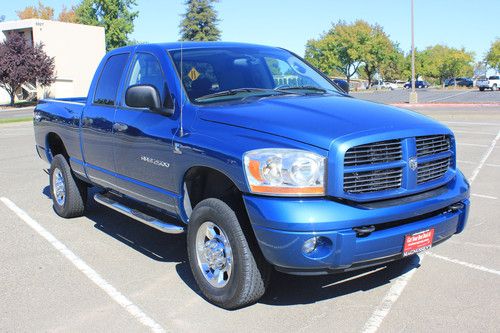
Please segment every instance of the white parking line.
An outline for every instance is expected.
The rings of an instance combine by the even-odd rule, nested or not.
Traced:
[[[485,132],[471,131],[457,130],[453,130],[454,133],[470,134],[485,135],[494,135],[497,133]]]
[[[496,136],[492,141],[489,148],[485,154],[483,156],[479,164],[473,172],[471,177],[470,178],[470,183],[472,184],[476,178],[486,161],[491,154],[497,142],[500,138],[500,130],[499,130]]]
[[[428,101],[430,102],[434,102],[444,100],[455,97],[461,95],[471,92],[469,91],[464,91],[466,92],[462,92],[451,95],[444,97]]]
[[[472,125],[489,126],[500,126],[500,123],[482,122],[470,122],[452,121],[441,121],[448,124],[467,125]]]
[[[500,165],[496,164],[490,164],[489,163],[485,164],[486,166],[493,167],[500,167]]]
[[[397,278],[382,301],[365,324],[362,333],[373,333],[377,331],[385,318],[390,312],[393,304],[397,301],[400,296],[416,271],[416,267]],[[500,131],[498,131],[497,135],[492,141],[489,148],[483,156],[478,165],[474,170],[470,179],[470,183],[473,183],[486,161],[491,154],[497,142],[500,138]],[[432,256],[436,257],[469,267],[500,275],[499,271],[494,270],[477,265],[464,262],[458,260],[435,255]],[[420,256],[420,261],[422,261],[424,255]],[[427,254],[431,254],[428,251]]]
[[[363,333],[373,333],[377,331],[381,325],[385,317],[390,313],[392,306],[397,300],[416,271],[417,267],[415,267],[410,270],[397,278],[395,282],[392,285],[389,291],[375,310],[372,315],[365,324],[362,330]],[[419,254],[420,262],[422,262],[424,256]]]
[[[33,219],[24,211],[7,198],[0,196],[0,200],[12,211],[28,225],[47,241],[80,271],[95,284],[105,292],[117,303],[122,307],[134,318],[153,332],[165,332],[164,328],[146,314],[113,286],[105,280],[93,269],[62,243],[54,237],[51,233],[41,226],[38,222]]]
[[[495,200],[499,198],[496,197],[487,195],[477,194],[473,193],[473,194],[470,195],[472,196],[478,197],[480,198],[493,199]]]
[[[475,264],[469,263],[456,259],[450,258],[432,253],[433,252],[427,252],[427,255],[436,258],[443,260],[461,265],[467,267],[485,272],[491,273],[500,276],[500,271],[494,269],[486,268],[486,267]]]
[[[489,146],[487,145],[481,144],[465,143],[458,142],[457,145],[461,146],[465,146],[480,147],[485,148]]]

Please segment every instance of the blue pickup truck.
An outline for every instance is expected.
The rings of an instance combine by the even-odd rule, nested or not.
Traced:
[[[203,295],[214,304],[227,309],[238,308],[255,302],[264,294],[273,270],[299,275],[314,275],[348,271],[393,261],[420,252],[446,240],[464,229],[469,209],[469,184],[456,165],[456,145],[454,135],[446,126],[412,111],[358,100],[347,95],[339,86],[298,56],[284,49],[245,44],[216,42],[153,44],[124,47],[109,52],[98,67],[87,97],[41,100],[34,112],[36,147],[39,156],[50,164],[50,190],[55,212],[66,219],[84,215],[89,187],[95,187],[95,201],[163,232],[175,234],[186,232],[187,250],[192,273]]]

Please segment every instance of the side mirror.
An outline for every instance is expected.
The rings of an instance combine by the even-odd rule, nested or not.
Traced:
[[[127,106],[137,108],[146,108],[152,111],[164,114],[169,116],[173,114],[173,109],[167,109],[163,108],[161,101],[160,95],[155,87],[151,85],[133,85],[128,88],[125,95],[125,102]]]

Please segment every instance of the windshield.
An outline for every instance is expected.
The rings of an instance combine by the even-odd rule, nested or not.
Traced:
[[[226,48],[206,48],[186,49],[182,50],[182,74],[184,87],[190,100],[196,103],[205,103],[226,101],[251,97],[258,97],[288,95],[322,94],[339,93],[338,89],[320,74],[297,57],[287,51],[280,49],[248,47],[249,48],[230,47]],[[178,72],[181,72],[181,50],[169,51]]]

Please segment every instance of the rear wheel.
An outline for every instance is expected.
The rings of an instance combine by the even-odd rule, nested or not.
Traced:
[[[484,91],[486,89],[482,87],[479,88],[480,91]]]
[[[211,302],[225,309],[236,309],[254,303],[262,297],[265,292],[270,269],[269,265],[264,260],[259,251],[246,236],[235,211],[224,202],[218,199],[211,198],[201,201],[193,210],[188,226],[187,242],[189,261],[193,275],[203,295]]]
[[[492,89],[491,87],[492,91],[497,91],[498,89],[498,88],[497,84],[493,84]]]
[[[74,176],[67,161],[63,155],[56,155],[52,160],[49,176],[50,176],[50,192],[52,197],[54,210],[59,216],[67,218],[82,216],[84,212],[87,196],[87,186],[84,184]]]

